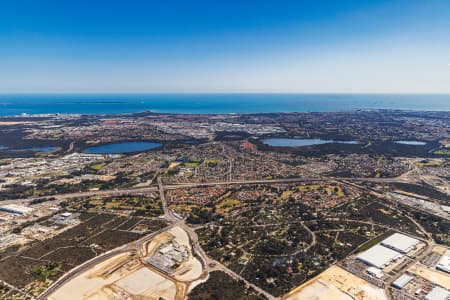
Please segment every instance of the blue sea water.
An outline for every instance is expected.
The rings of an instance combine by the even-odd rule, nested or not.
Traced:
[[[259,113],[282,112],[320,112],[380,109],[422,110],[433,111],[450,111],[450,95],[418,95],[342,94],[194,94],[49,94],[23,95],[16,94],[12,95],[0,95],[0,116],[17,115],[24,113],[33,114],[60,113],[71,114],[104,114],[133,113],[151,110],[155,112],[172,113],[204,113],[208,114],[221,113]]]

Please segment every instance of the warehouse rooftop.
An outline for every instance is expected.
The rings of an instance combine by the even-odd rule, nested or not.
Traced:
[[[402,254],[396,251],[383,246],[378,244],[361,253],[357,257],[357,259],[367,264],[375,267],[380,269],[384,269],[388,265],[402,256]]]
[[[415,248],[420,242],[419,240],[400,233],[395,233],[384,240],[380,243],[384,246],[400,252],[405,254],[409,252]]]

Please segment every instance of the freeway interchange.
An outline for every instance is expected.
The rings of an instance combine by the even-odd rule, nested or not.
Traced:
[[[402,178],[338,178],[334,177],[326,178],[294,178],[263,180],[244,180],[204,183],[176,184],[164,185],[158,175],[157,180],[157,186],[153,186],[134,188],[64,194],[52,196],[58,200],[61,200],[98,195],[107,196],[114,196],[133,193],[159,192],[165,219],[170,222],[169,226],[145,236],[143,238],[102,254],[76,267],[65,274],[40,295],[37,299],[42,300],[46,299],[56,291],[62,287],[68,282],[86,272],[97,265],[123,253],[138,253],[142,247],[156,236],[174,227],[180,227],[188,234],[192,250],[201,261],[205,275],[214,270],[223,271],[231,277],[244,283],[248,288],[249,286],[268,299],[277,299],[273,295],[228,268],[216,260],[208,256],[199,243],[198,236],[194,228],[186,223],[185,220],[168,208],[168,206],[165,195],[165,190],[199,187],[264,184],[287,183],[317,182],[336,181],[342,181],[349,183],[358,188],[382,198],[394,204],[397,199],[385,194],[381,194],[373,189],[367,188],[360,184],[362,181],[379,183],[396,182],[396,181],[403,182]],[[23,202],[31,201],[38,198],[29,198],[31,199],[21,200]],[[430,240],[427,248],[430,248],[434,241]],[[421,209],[414,205],[410,204],[413,209]],[[402,204],[409,205],[408,203],[403,201]],[[449,218],[444,215],[439,217]]]

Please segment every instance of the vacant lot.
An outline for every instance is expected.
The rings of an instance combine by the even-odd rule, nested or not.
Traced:
[[[14,283],[17,287],[22,288],[34,282],[44,282],[48,279],[54,280],[72,268],[104,252],[138,239],[147,233],[161,229],[165,226],[165,222],[158,220],[153,220],[140,217],[129,218],[113,214],[105,214],[89,213],[80,215],[81,224],[67,230],[47,240],[33,243],[25,249],[15,251],[8,251],[0,254],[0,279],[10,283]],[[130,230],[142,223],[145,229],[140,232]],[[46,269],[50,264],[51,270]]]

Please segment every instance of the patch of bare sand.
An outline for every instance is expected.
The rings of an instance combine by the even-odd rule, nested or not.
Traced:
[[[139,296],[145,299],[157,299],[161,298],[169,300],[171,299],[175,299],[176,293],[176,285],[171,280],[167,279],[160,275],[154,272],[147,268],[143,267],[116,282],[115,282],[114,286],[118,287],[130,294],[134,296]]]
[[[190,243],[189,238],[187,234],[182,228],[177,226],[170,229],[168,232],[173,235],[178,243],[188,246],[190,246]]]
[[[121,261],[130,256],[127,254],[121,254],[105,261],[97,265],[74,278],[69,281],[49,296],[48,300],[69,300],[92,299],[102,299],[100,298],[90,297],[96,293],[102,287],[110,284],[120,279],[124,274],[120,272],[115,272],[107,277],[102,277],[99,275],[104,273],[111,268],[113,268]]]
[[[169,241],[173,238],[173,235],[168,233],[169,232],[164,232],[160,234],[159,234],[154,237],[147,243],[143,245],[141,251],[143,256],[153,256],[159,246]]]
[[[388,298],[383,290],[374,286],[366,281],[336,266],[332,266],[314,278],[293,290],[284,296],[282,299],[287,300],[313,300],[326,299],[349,300],[357,299],[358,300],[387,300]]]
[[[179,288],[173,281],[153,271],[146,267],[138,267],[132,266],[130,270],[129,266],[122,263],[130,258],[126,253],[112,258],[95,266],[91,269],[74,278],[65,284],[51,295],[48,300],[95,300],[118,299],[146,299],[157,300],[161,298],[168,300],[175,300],[177,295]]]
[[[436,245],[435,247],[434,245],[432,252],[434,252],[440,255],[444,255],[447,251],[448,249],[446,247],[438,245]]]
[[[173,275],[175,279],[181,281],[185,282],[192,281],[199,278],[202,274],[203,270],[201,262],[194,256],[193,257],[192,248],[189,237],[185,230],[178,226],[167,231],[174,236],[176,241],[180,244],[185,245],[189,250],[189,257],[187,261],[183,263]]]
[[[180,267],[173,276],[176,280],[187,282],[188,281],[192,281],[199,278],[202,274],[203,270],[201,262],[197,259],[197,258],[193,257],[191,259]]]
[[[447,289],[450,289],[450,276],[445,273],[432,269],[427,268],[427,267],[418,263],[417,263],[412,266],[412,267],[408,269],[408,271],[429,281],[439,285]]]

